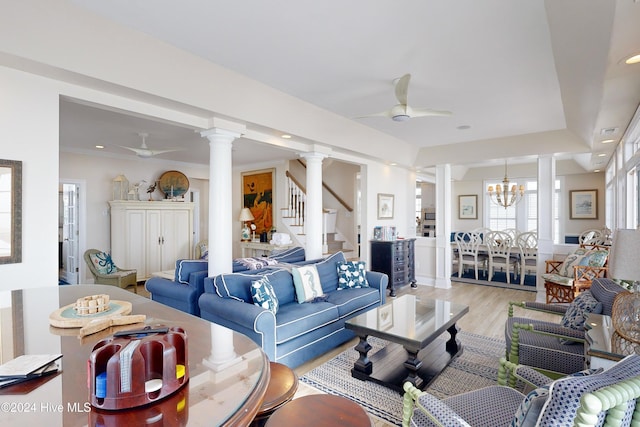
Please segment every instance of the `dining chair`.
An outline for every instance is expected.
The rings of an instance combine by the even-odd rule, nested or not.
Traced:
[[[462,277],[463,272],[466,265],[472,266],[475,271],[475,278],[477,281],[479,277],[478,270],[479,265],[483,270],[486,268],[487,256],[481,253],[480,252],[481,239],[480,234],[473,232],[461,232],[455,234],[455,240],[458,251],[458,277]]]
[[[520,284],[524,285],[525,276],[527,272],[532,273],[535,275],[537,271],[537,261],[538,243],[537,232],[530,231],[528,232],[519,233],[516,238],[515,245],[518,249],[519,253],[520,275]]]
[[[497,267],[504,268],[506,275],[506,280],[509,285],[510,281],[510,275],[513,268],[514,276],[517,271],[518,259],[517,255],[511,253],[514,248],[514,242],[511,236],[507,233],[503,231],[491,231],[486,236],[485,241],[488,251],[488,281],[492,280]]]

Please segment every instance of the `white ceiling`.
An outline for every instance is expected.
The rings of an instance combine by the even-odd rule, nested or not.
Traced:
[[[602,1],[598,0],[417,0],[393,1],[349,0],[248,1],[162,0],[71,0],[77,4],[132,29],[138,30],[289,94],[422,148],[423,153],[451,145],[451,163],[456,163],[457,154],[494,139],[568,129],[584,143],[583,154],[571,153],[588,171],[601,166],[608,160],[589,154],[610,153],[616,144],[601,145],[601,128],[618,128],[613,138],[620,139],[640,102],[640,64],[630,66],[619,63],[626,55],[640,52],[640,3],[633,0]],[[208,164],[208,145],[192,130],[63,101],[61,113],[61,144],[63,149],[90,150],[96,144],[104,144],[115,154],[132,155],[117,145],[140,146],[139,132],[148,132],[147,145],[157,149],[188,145],[190,150],[160,155],[164,158]],[[453,111],[451,117],[424,117],[401,123],[378,117],[358,119],[354,117],[384,111],[395,104],[392,80],[406,73],[412,73],[408,99],[410,105]],[[234,162],[283,157],[271,148],[247,140],[236,141]],[[477,163],[496,157],[488,154],[487,158],[473,157]],[[531,155],[531,147],[523,147],[522,156]]]

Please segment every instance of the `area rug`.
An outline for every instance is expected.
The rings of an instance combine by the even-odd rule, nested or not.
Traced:
[[[310,371],[300,378],[301,381],[323,392],[348,398],[362,406],[367,412],[392,424],[401,425],[402,415],[402,395],[390,389],[372,382],[359,380],[352,377],[350,371],[358,357],[358,352],[350,348],[327,362]],[[441,398],[496,384],[499,359],[505,353],[505,341],[494,339],[461,331],[457,336],[463,347],[463,353],[452,362],[425,390],[434,395]],[[372,347],[369,357],[386,345],[386,341],[370,336],[368,340]]]

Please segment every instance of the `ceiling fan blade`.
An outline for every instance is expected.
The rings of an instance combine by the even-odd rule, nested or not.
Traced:
[[[147,150],[151,152],[153,156],[164,153],[180,151],[181,151],[185,150],[183,149],[179,148],[181,149],[175,149],[157,150]]]
[[[448,116],[452,115],[452,112],[443,110],[438,110],[423,108],[412,108],[410,116],[413,118],[415,117],[438,116]]]
[[[395,87],[395,95],[399,103],[406,105],[407,101],[408,87],[411,76],[412,75],[408,73],[403,76],[397,80]]]
[[[356,117],[356,119],[366,118],[371,117],[384,117],[391,118],[392,116],[392,110],[389,110],[381,112]]]

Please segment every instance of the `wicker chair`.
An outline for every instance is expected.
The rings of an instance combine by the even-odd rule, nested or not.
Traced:
[[[124,289],[130,286],[134,286],[134,291],[137,295],[137,271],[134,269],[121,269],[112,263],[112,272],[108,274],[103,274],[98,271],[92,259],[92,255],[96,256],[104,252],[96,249],[87,249],[84,254],[84,259],[90,271],[94,278],[94,283],[117,286]]]
[[[408,382],[404,386],[405,393],[403,403],[403,427],[431,426],[454,427],[458,426],[491,427],[507,426],[516,421],[521,425],[533,425],[545,427],[578,425],[583,427],[601,425],[603,417],[607,425],[626,426],[635,425],[640,409],[637,401],[640,397],[640,355],[630,355],[603,372],[585,372],[560,378],[530,392],[527,396],[507,386],[495,385],[472,391],[440,400],[428,393],[420,391]]]
[[[510,362],[522,364],[533,367],[553,377],[557,377],[563,374],[568,374],[582,370],[585,364],[584,344],[585,332],[582,328],[575,329],[558,323],[536,320],[525,317],[513,317],[514,307],[551,313],[564,316],[572,305],[560,304],[549,304],[534,302],[511,302],[509,308],[509,316],[505,324],[506,356]],[[601,313],[610,316],[612,311],[613,302],[618,293],[625,291],[625,288],[609,279],[600,278],[594,280],[589,292],[601,305]],[[573,342],[573,344],[562,344],[561,339],[567,342]]]

